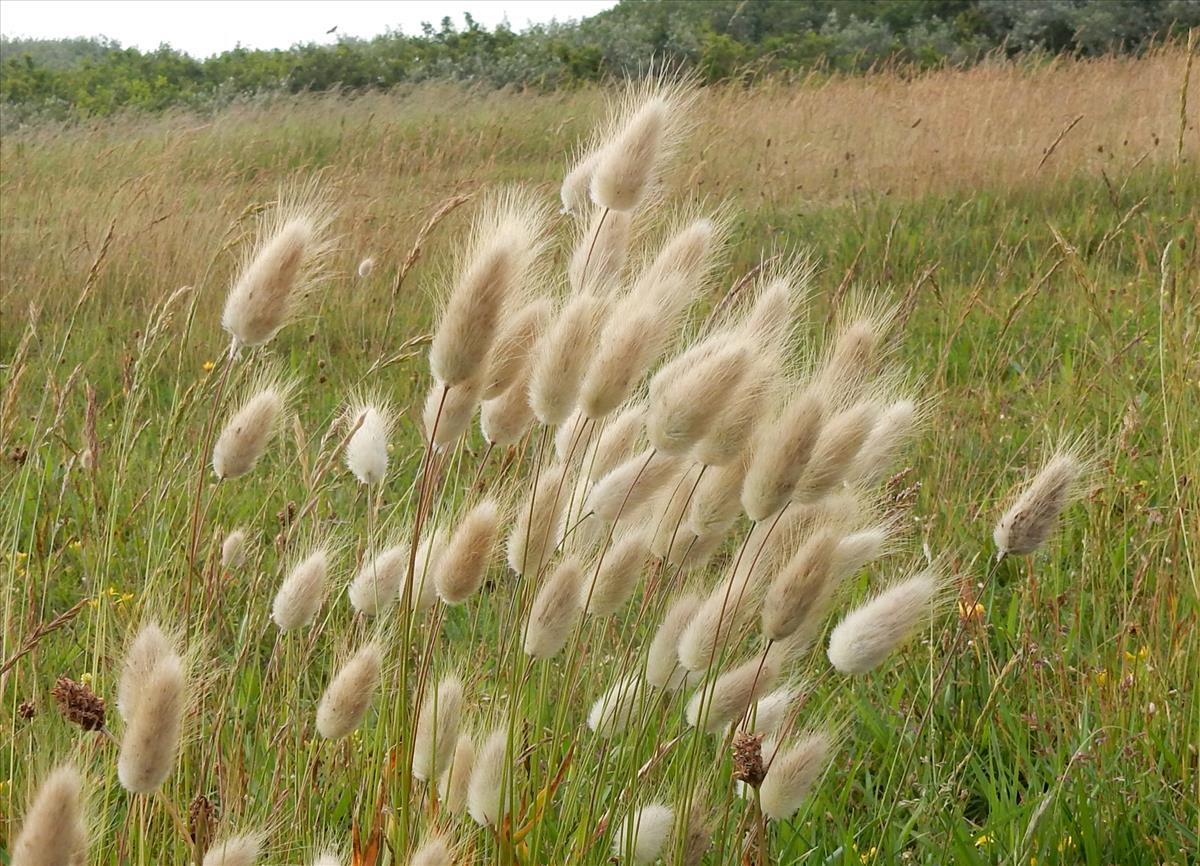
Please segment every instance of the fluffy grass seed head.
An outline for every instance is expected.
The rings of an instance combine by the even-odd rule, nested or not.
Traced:
[[[651,194],[663,170],[691,125],[689,114],[695,91],[689,82],[678,79],[674,81],[649,77],[643,84],[631,86],[623,99],[611,131],[599,149],[591,174],[589,188],[592,201],[605,208],[622,212],[635,210]]]
[[[856,457],[846,477],[848,482],[869,486],[879,483],[885,478],[897,454],[912,434],[920,419],[920,412],[917,402],[904,398],[893,402],[882,410]]]
[[[861,525],[865,505],[860,495],[855,491],[847,489],[830,494],[815,504],[804,505],[793,502],[781,510],[754,524],[747,536],[743,553],[732,569],[732,579],[747,582],[751,587],[760,584],[772,576],[793,554],[814,529],[821,526],[833,527],[848,531],[851,527]]]
[[[360,279],[364,279],[370,276],[374,271],[376,263],[373,257],[368,256],[361,260],[357,269],[357,274]]]
[[[485,366],[500,327],[513,303],[527,283],[532,268],[544,245],[545,213],[528,194],[515,190],[509,190],[488,201],[472,227],[470,243],[459,266],[455,283],[445,300],[430,349],[430,368],[439,382],[453,387],[470,380],[482,380],[486,374]]]
[[[534,418],[534,414],[529,402],[529,390],[527,378],[522,377],[498,397],[482,402],[480,414],[480,429],[487,442],[493,446],[506,447],[516,444],[529,428]]]
[[[605,523],[612,523],[620,516],[633,512],[646,504],[668,484],[675,479],[682,468],[681,458],[658,454],[651,449],[647,449],[622,463],[599,480],[591,490],[585,502],[584,511],[593,513]]]
[[[779,674],[779,656],[758,653],[716,677],[694,692],[687,705],[685,715],[688,724],[710,733],[725,729],[740,719],[756,701],[772,689]]]
[[[840,583],[886,552],[894,528],[888,524],[881,524],[845,535],[839,541],[833,554],[831,566],[834,584]]]
[[[606,326],[601,332],[596,352],[591,360],[581,384],[579,404],[585,416],[593,421],[604,418],[619,407],[631,394],[659,356],[674,333],[674,321],[663,321],[663,312],[642,298],[628,296],[616,304]]]
[[[554,437],[555,455],[559,460],[573,462],[581,453],[581,446],[586,446],[590,439],[588,420],[582,411],[577,408],[555,431]]]
[[[646,428],[651,445],[665,454],[679,455],[686,452],[711,430],[713,422],[729,402],[750,368],[754,354],[747,343],[720,335],[715,339],[704,342],[686,351],[662,368],[651,382]]]
[[[532,350],[551,319],[553,309],[549,298],[537,297],[515,311],[503,325],[489,355],[482,396],[485,401],[497,398],[524,376]]]
[[[742,489],[742,506],[751,520],[761,521],[780,510],[789,500],[808,464],[824,422],[826,402],[820,392],[805,388],[789,401],[775,418],[761,426],[752,446],[751,457]]]
[[[698,537],[723,536],[733,525],[742,511],[740,497],[748,462],[740,459],[733,462],[718,466],[709,465],[701,476],[689,503],[686,516],[686,526]]]
[[[631,674],[620,679],[594,702],[589,712],[587,723],[589,728],[600,736],[607,737],[623,733],[635,716],[644,693],[642,678],[636,674]]]
[[[750,717],[746,719],[748,732],[753,735],[765,737],[775,734],[783,727],[793,702],[797,696],[797,692],[791,686],[785,686],[769,693],[758,700]]]
[[[386,473],[388,462],[388,444],[393,424],[393,412],[386,403],[360,403],[350,408],[345,417],[352,432],[346,445],[345,456],[347,467],[362,484],[377,484],[382,481]]]
[[[87,831],[84,813],[83,779],[73,766],[63,765],[49,773],[37,790],[29,806],[11,849],[12,866],[85,866],[87,858]]]
[[[794,498],[803,503],[815,502],[830,492],[848,476],[864,443],[874,427],[880,413],[880,405],[872,400],[863,400],[832,416],[823,426],[813,446],[809,461],[793,493]]]
[[[252,866],[258,859],[264,839],[261,833],[252,833],[234,836],[215,842],[209,849],[202,862],[202,866]]]
[[[419,545],[411,574],[412,588],[408,589],[410,609],[423,613],[433,607],[438,598],[436,583],[436,569],[448,543],[446,532],[440,528],[431,532]],[[402,600],[407,588],[403,584],[397,592]]]
[[[771,404],[778,386],[778,366],[760,351],[751,355],[741,380],[709,422],[707,430],[694,445],[692,453],[697,462],[711,467],[723,467],[743,461],[756,430]],[[744,475],[745,467],[738,470]]]
[[[687,213],[680,217],[656,254],[639,272],[627,294],[631,297],[642,299],[673,320],[707,290],[730,230],[730,222],[725,212],[702,216]]]
[[[720,661],[722,652],[741,634],[758,608],[762,595],[759,579],[763,572],[755,570],[731,574],[716,584],[689,622],[680,637],[678,648],[680,661],[686,669],[697,672],[704,671]]]
[[[896,318],[897,308],[872,295],[866,295],[854,299],[849,306],[826,354],[816,381],[818,387],[832,394],[852,395],[879,370],[882,359],[886,356],[888,334]]]
[[[324,275],[328,258],[333,246],[329,230],[334,214],[331,204],[312,183],[283,191],[276,205],[260,223],[257,238],[252,249],[244,259],[226,301],[222,316],[222,326],[233,338],[235,348],[242,346],[255,347],[269,342],[300,310],[306,297],[316,286]]]
[[[378,643],[370,642],[361,647],[333,676],[321,698],[317,708],[316,725],[318,733],[326,739],[340,739],[352,733],[363,721],[378,687],[382,670],[383,652]]]
[[[578,621],[581,608],[581,591],[584,579],[582,564],[576,558],[568,558],[559,564],[534,597],[525,632],[524,650],[527,655],[539,659],[547,659],[558,653],[566,643]]]
[[[649,559],[649,531],[641,527],[634,527],[622,531],[605,552],[595,569],[588,568],[589,579],[582,580],[580,604],[586,606],[586,613],[601,617],[613,615],[631,599]]]
[[[614,840],[613,851],[617,858],[641,866],[652,864],[663,854],[674,825],[674,810],[662,803],[651,803],[640,808],[629,816],[619,830]]]
[[[766,263],[754,282],[752,299],[744,313],[736,319],[735,326],[742,335],[759,340],[774,351],[784,352],[795,328],[795,323],[806,302],[816,267],[814,260],[806,254],[789,254],[781,256],[776,263]]]
[[[841,534],[834,529],[823,527],[813,532],[801,547],[772,580],[765,597],[761,617],[763,635],[773,641],[786,639],[803,627],[809,627],[824,614],[828,607],[835,588],[833,565]]]
[[[1062,511],[1083,494],[1089,469],[1087,461],[1081,456],[1080,446],[1072,445],[1056,451],[1018,496],[1011,506],[1001,517],[994,528],[993,537],[1000,555],[1026,555],[1034,553],[1047,541],[1054,531]]]
[[[715,414],[705,435],[695,444],[694,455],[699,462],[712,466],[724,466],[744,456],[755,430],[775,399],[789,354],[789,343],[795,328],[794,317],[806,293],[813,266],[807,260],[799,257],[782,266],[771,267],[755,281],[753,301],[740,317],[730,314],[720,329],[751,348],[751,356],[745,373],[722,407]]]
[[[946,602],[946,581],[935,566],[931,566],[911,577],[894,583],[845,616],[831,633],[827,655],[832,666],[841,673],[852,675],[865,673],[877,667],[915,632],[926,619]]]
[[[502,726],[492,731],[477,754],[467,788],[467,806],[469,815],[480,826],[498,827],[508,813],[510,804],[506,783],[510,775],[508,767],[508,730]]]
[[[453,866],[453,851],[447,839],[443,836],[435,834],[425,840],[421,846],[408,860],[408,866]]]
[[[240,568],[245,562],[248,550],[248,537],[246,531],[240,528],[231,531],[222,542],[221,555],[221,563],[223,568],[231,571]]]
[[[422,414],[422,427],[426,440],[439,450],[446,450],[453,446],[468,429],[479,405],[482,391],[482,378],[463,380],[453,387],[448,387],[439,381],[433,383],[427,395]]]
[[[565,517],[571,496],[571,486],[567,477],[568,467],[558,464],[543,469],[529,496],[517,510],[507,542],[507,560],[510,568],[519,575],[537,576],[554,553],[562,538]]]
[[[171,651],[155,663],[146,676],[140,695],[134,700],[121,742],[118,760],[118,777],[122,786],[131,793],[148,794],[159,788],[173,769],[179,745],[186,700],[186,672],[183,660]]]
[[[760,803],[764,813],[770,819],[781,821],[790,818],[801,806],[814,785],[826,769],[833,749],[833,738],[827,733],[818,731],[805,734],[788,747],[778,750],[771,761],[759,790]]]
[[[376,616],[390,609],[398,600],[409,564],[410,546],[397,538],[396,542],[376,551],[365,559],[355,576],[347,588],[347,594],[354,609],[363,615]]]
[[[130,643],[125,653],[117,688],[117,710],[123,721],[129,723],[145,692],[150,674],[161,660],[176,652],[175,643],[156,622],[149,622],[141,628]]]
[[[706,854],[712,846],[716,817],[714,809],[706,799],[698,795],[693,801],[684,827],[685,837],[682,845],[681,866],[700,866]]]
[[[248,396],[225,424],[214,447],[212,459],[213,469],[219,479],[237,478],[251,471],[263,455],[286,415],[295,386],[294,381],[284,382],[267,372],[260,376]]]
[[[681,635],[702,604],[702,599],[698,594],[687,593],[675,599],[668,608],[648,647],[646,667],[646,680],[652,687],[673,690],[684,684],[688,671],[681,666],[678,654],[678,647]]]
[[[669,481],[651,503],[652,522],[650,527],[653,531],[650,537],[650,550],[655,556],[670,561],[672,552],[683,553],[678,548],[686,543],[693,537],[682,524],[690,499],[704,467],[694,463],[686,464],[681,461],[677,476]]]
[[[461,604],[481,587],[490,562],[502,515],[500,505],[494,499],[485,499],[469,510],[462,518],[452,534],[436,564],[434,582],[439,597],[446,603],[452,605]]]
[[[582,382],[590,361],[597,334],[605,315],[605,303],[591,294],[576,294],[569,299],[538,342],[533,355],[529,394],[530,405],[539,421],[548,426],[558,426],[568,418],[577,405]]]
[[[440,681],[435,691],[427,696],[420,709],[414,736],[412,771],[415,778],[423,780],[436,780],[450,767],[457,743],[464,700],[464,689],[462,681],[456,676],[450,675]]]
[[[585,229],[578,237],[567,270],[568,282],[574,293],[591,293],[602,297],[611,295],[624,278],[634,221],[631,214],[592,206],[592,215]]]
[[[589,480],[596,481],[602,478],[632,456],[639,445],[644,428],[645,410],[641,404],[635,404],[627,407],[607,420],[601,433],[592,449],[588,452],[583,461],[587,471]]]
[[[586,214],[591,207],[590,190],[591,179],[599,156],[599,149],[594,147],[583,151],[577,158],[572,168],[565,174],[560,190],[561,212],[579,218]]]
[[[308,550],[293,566],[274,597],[271,618],[282,632],[290,631],[310,625],[319,611],[327,594],[329,566],[333,549],[327,544],[319,544]]]
[[[470,734],[465,732],[459,734],[449,765],[440,778],[438,792],[444,806],[450,814],[460,814],[466,806],[468,787],[476,759],[476,750],[474,740]]]

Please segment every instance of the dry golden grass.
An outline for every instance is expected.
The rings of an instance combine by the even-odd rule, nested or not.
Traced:
[[[777,84],[746,92],[727,89],[709,92],[705,115],[715,118],[710,127],[714,165],[701,172],[701,179],[758,191],[772,202],[798,197],[820,204],[879,193],[908,197],[999,186],[1009,187],[1052,182],[1077,173],[1123,177],[1135,163],[1173,159],[1179,123],[1179,94],[1184,78],[1186,56],[1183,51],[1163,51],[1141,59],[1123,57],[1081,62],[1065,59],[1032,69],[1011,65],[982,65],[966,71],[939,71],[912,78],[891,74],[831,79],[794,88]],[[1194,133],[1189,143],[1193,155],[1197,146]]]
[[[351,241],[338,264],[348,272],[368,253],[390,268],[405,253],[431,209],[451,195],[510,180],[538,181],[549,198],[564,168],[564,156],[597,116],[604,96],[599,90],[541,95],[469,91],[430,85],[403,94],[280,98],[261,104],[237,106],[207,118],[186,114],[126,118],[71,128],[45,127],[8,135],[0,151],[3,238],[0,242],[0,310],[9,315],[23,308],[36,286],[37,301],[54,306],[57,286],[91,264],[110,224],[117,224],[108,266],[122,276],[98,287],[107,302],[136,307],[205,276],[220,245],[243,240],[228,228],[248,206],[261,204],[287,176],[316,169],[336,190],[342,209],[338,230]],[[1179,127],[1179,96],[1186,56],[1181,49],[1164,49],[1147,57],[1055,62],[1044,66],[985,65],[966,71],[935,71],[912,78],[894,73],[707,89],[698,106],[703,128],[693,138],[675,186],[755,212],[766,206],[788,212],[884,195],[907,198],[937,193],[1042,185],[1080,174],[1100,174],[1118,186],[1134,167],[1173,161]],[[1193,128],[1183,146],[1194,159],[1198,142]],[[72,302],[77,286],[67,284],[62,300]]]

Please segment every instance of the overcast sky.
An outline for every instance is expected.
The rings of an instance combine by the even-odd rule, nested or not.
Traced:
[[[0,32],[7,36],[54,38],[103,35],[119,41],[123,46],[154,50],[163,42],[196,57],[205,57],[241,45],[252,48],[285,48],[299,42],[333,43],[339,36],[372,37],[390,28],[418,34],[423,20],[436,24],[448,15],[461,27],[465,10],[482,25],[491,28],[505,20],[517,30],[530,24],[587,17],[614,5],[616,0],[389,0],[0,0]],[[336,33],[326,33],[336,25]]]

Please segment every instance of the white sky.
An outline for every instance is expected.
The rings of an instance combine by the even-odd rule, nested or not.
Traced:
[[[338,36],[371,37],[390,29],[416,34],[424,20],[439,26],[442,18],[448,16],[461,28],[464,10],[489,29],[506,20],[518,31],[531,23],[584,18],[615,5],[616,0],[363,0],[0,0],[0,32],[7,36],[54,38],[103,35],[119,41],[123,46],[151,50],[164,43],[199,58],[242,45],[249,48],[285,48],[299,42],[334,43]],[[325,33],[336,25],[336,34]]]

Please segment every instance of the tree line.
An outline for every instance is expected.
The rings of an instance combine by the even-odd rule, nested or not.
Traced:
[[[1200,25],[1200,0],[707,0],[622,0],[614,8],[577,22],[538,24],[519,31],[505,24],[489,30],[467,16],[465,26],[456,28],[448,18],[413,35],[393,30],[369,39],[343,38],[333,44],[299,44],[287,49],[255,50],[240,47],[200,60],[165,45],[147,52],[102,37],[59,40],[0,38],[0,99],[7,126],[42,117],[67,118],[104,116],[123,109],[160,110],[175,106],[203,108],[265,93],[380,89],[431,80],[454,80],[483,86],[554,89],[639,73],[653,61],[691,70],[704,82],[751,80],[765,74],[807,73],[813,70],[853,72],[889,63],[915,69],[974,64],[988,57],[1030,54],[1090,56],[1112,52],[1136,52]]]

